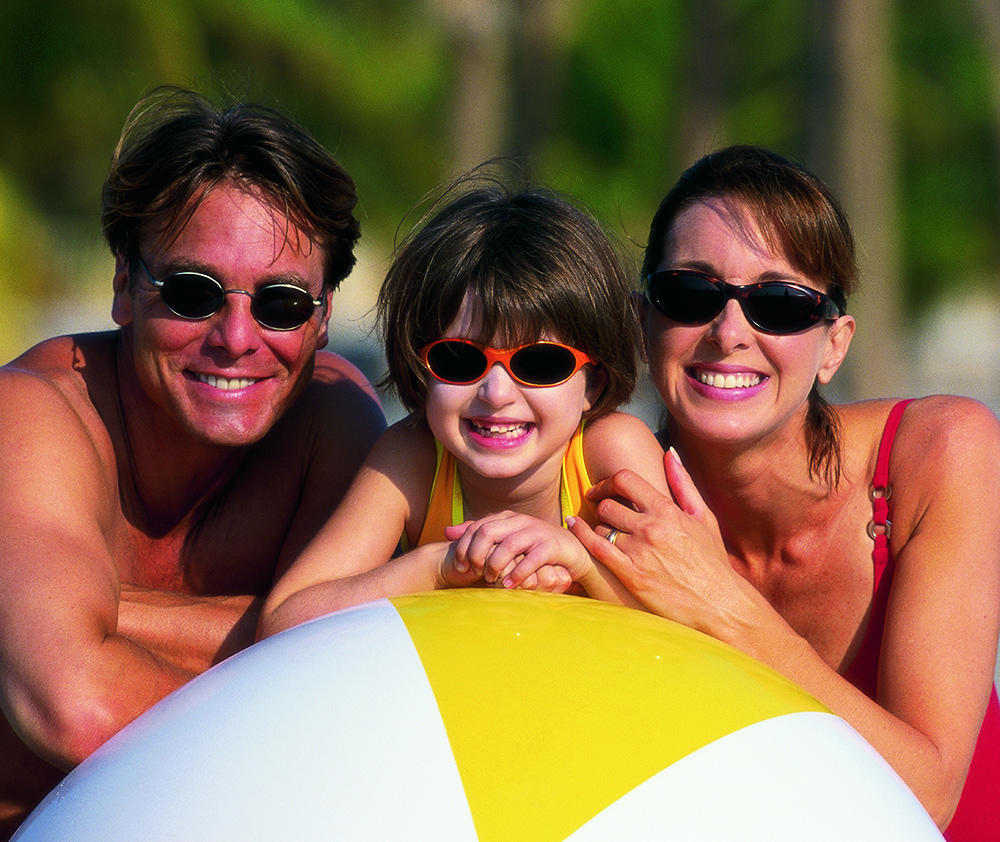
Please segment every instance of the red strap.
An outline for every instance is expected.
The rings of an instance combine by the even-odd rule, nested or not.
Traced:
[[[894,438],[902,417],[903,412],[912,399],[906,399],[898,402],[892,407],[885,426],[880,444],[873,483],[873,488],[885,490],[888,485],[888,477],[889,459]]]
[[[888,544],[891,526],[888,501],[892,492],[889,482],[889,460],[893,443],[903,412],[912,399],[897,402],[892,408],[885,425],[879,449],[874,477],[869,492],[873,510],[872,520],[869,526],[869,533],[875,543],[875,558],[877,567],[885,564],[888,551]]]

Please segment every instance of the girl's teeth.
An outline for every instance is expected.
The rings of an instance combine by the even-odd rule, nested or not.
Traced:
[[[720,373],[715,373],[703,371],[698,373],[698,380],[704,384],[716,388],[725,389],[746,388],[758,385],[760,382],[760,376],[755,374],[730,374],[724,375]]]
[[[504,437],[513,437],[521,435],[526,431],[526,424],[513,424],[481,425],[471,421],[473,427],[479,434],[487,436]]]

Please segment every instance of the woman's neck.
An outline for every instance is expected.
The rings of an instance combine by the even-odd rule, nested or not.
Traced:
[[[803,424],[794,426],[764,440],[756,442],[721,443],[700,440],[671,425],[670,439],[706,503],[717,518],[727,546],[735,556],[773,555],[797,532],[813,528],[821,515],[821,507],[836,496],[835,490],[810,472],[809,453]]]

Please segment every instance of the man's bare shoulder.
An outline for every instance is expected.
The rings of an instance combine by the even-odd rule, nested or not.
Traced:
[[[110,393],[115,383],[114,369],[117,340],[117,332],[96,333],[60,336],[41,342],[0,368],[0,390],[7,394],[29,396],[34,392],[57,391],[74,406],[81,402],[93,403],[95,397],[99,402],[105,393]]]
[[[114,446],[105,419],[107,408],[115,402],[115,333],[57,337],[40,343],[0,369],[0,403],[5,409],[0,415],[0,455],[8,473],[7,480],[40,472],[80,478],[93,490],[95,480],[103,487],[112,487],[114,482]]]
[[[344,437],[344,444],[354,440],[365,443],[365,453],[385,427],[384,415],[374,387],[359,369],[345,358],[330,352],[317,352],[312,379],[285,418],[276,425],[277,430],[304,422],[311,427],[322,427],[329,433]]]
[[[317,351],[312,381],[320,383],[349,383],[359,387],[374,399],[376,394],[372,385],[359,368],[345,358],[335,353],[327,351]]]
[[[0,400],[8,410],[18,405],[21,415],[26,413],[33,418],[32,428],[39,429],[51,416],[53,421],[63,422],[66,416],[74,416],[86,428],[104,428],[101,411],[114,401],[117,384],[115,361],[117,334],[113,332],[61,336],[41,342],[0,368]]]

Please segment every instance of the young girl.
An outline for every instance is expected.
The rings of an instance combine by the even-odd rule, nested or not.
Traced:
[[[626,467],[666,492],[661,450],[651,431],[637,418],[614,411],[632,392],[637,374],[637,324],[627,277],[598,223],[566,201],[542,189],[515,190],[493,182],[465,189],[401,246],[379,294],[378,311],[389,367],[387,378],[412,413],[381,436],[344,501],[307,549],[278,581],[262,611],[259,636],[266,636],[332,610],[389,595],[476,584],[564,591],[575,581],[589,596],[635,602],[563,526],[579,517],[596,524],[594,509],[583,496],[592,483]]]

